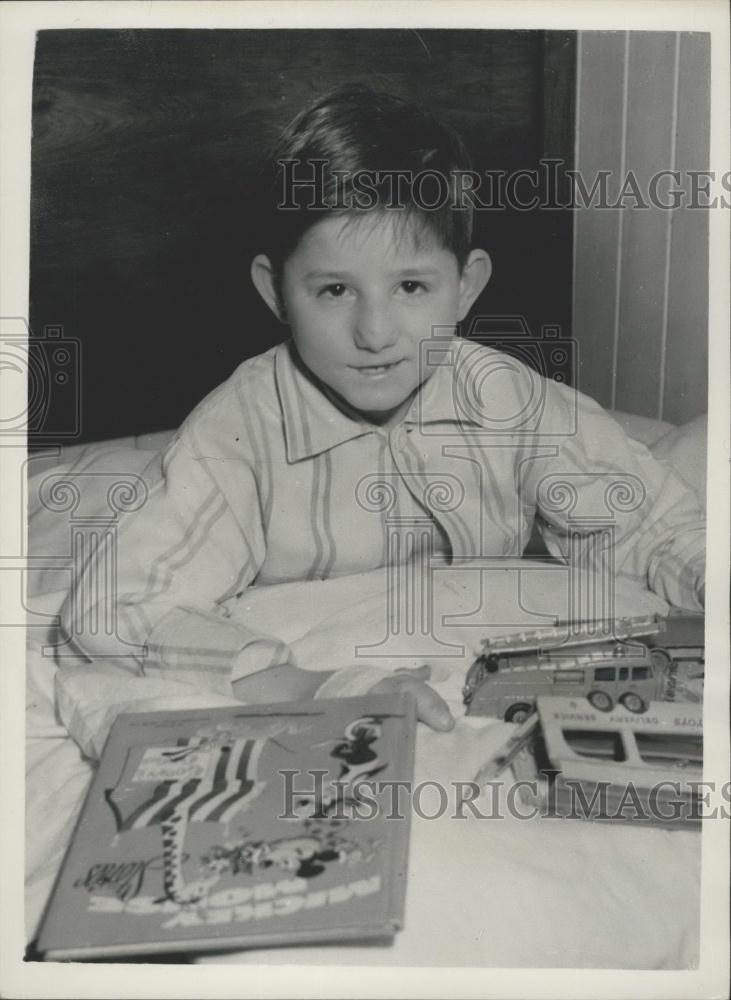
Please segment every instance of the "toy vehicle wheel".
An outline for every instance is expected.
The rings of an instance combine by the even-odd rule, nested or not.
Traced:
[[[590,704],[598,710],[604,712],[609,712],[613,706],[613,700],[606,692],[599,690],[591,692],[587,697]]]
[[[522,703],[518,702],[508,707],[504,715],[505,721],[510,722],[522,723],[532,712],[531,706],[527,703]]]
[[[672,662],[672,658],[666,650],[661,648],[655,648],[650,650],[651,659],[656,667],[662,670],[666,668]]]
[[[635,693],[630,692],[623,695],[620,699],[621,704],[629,711],[636,714],[639,714],[645,711],[647,706],[642,697]]]

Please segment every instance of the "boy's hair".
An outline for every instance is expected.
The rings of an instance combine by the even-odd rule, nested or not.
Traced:
[[[266,251],[277,273],[309,228],[328,214],[361,215],[366,212],[392,212],[397,220],[411,223],[410,232],[432,238],[455,255],[461,270],[471,249],[472,207],[461,193],[460,176],[471,170],[470,158],[458,133],[417,106],[396,96],[354,84],[323,96],[303,111],[285,128],[271,157]]]

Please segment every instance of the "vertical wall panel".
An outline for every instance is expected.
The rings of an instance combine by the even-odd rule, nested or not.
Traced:
[[[626,197],[625,202],[618,331],[615,405],[618,409],[647,416],[656,416],[660,389],[660,368],[663,331],[665,261],[669,213],[648,203],[635,208],[633,197]],[[627,180],[634,173],[641,198],[647,192],[652,176],[660,170],[672,169],[672,99],[674,88],[675,34],[632,33],[630,37],[628,75],[628,106],[625,165]]]
[[[619,235],[619,212],[577,207],[575,233],[574,317],[573,326],[579,362],[576,386],[606,406],[611,405],[614,310],[606,305],[613,302],[617,275],[616,243]],[[626,36],[617,32],[592,32],[581,36],[577,104],[577,136],[576,167],[589,189],[601,170],[612,172],[607,186],[609,199],[615,199],[621,167],[623,120],[623,76],[617,70],[622,64]]]
[[[663,418],[676,423],[684,422],[707,409],[708,321],[708,213],[702,209],[683,207],[672,211],[672,239],[670,265],[668,325]],[[709,125],[710,57],[709,35],[682,34],[680,45],[678,104],[677,163],[684,170],[708,170],[710,132]]]
[[[574,284],[574,333],[578,341],[582,375],[580,387],[606,406],[681,423],[705,410],[707,397],[707,213],[697,209],[665,209],[651,203],[652,179],[660,171],[681,171],[681,186],[666,180],[656,190],[668,202],[672,186],[688,188],[687,169],[707,169],[709,105],[708,35],[633,32],[629,33],[584,33],[579,42],[576,161],[586,187],[604,169],[614,174],[607,188],[609,205],[623,184],[625,209],[577,206],[576,216]],[[644,206],[633,207],[631,175]]]

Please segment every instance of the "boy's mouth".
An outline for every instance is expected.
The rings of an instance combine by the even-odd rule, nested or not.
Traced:
[[[386,364],[362,366],[352,366],[361,374],[372,377],[385,374],[391,371],[401,364],[401,360]]]

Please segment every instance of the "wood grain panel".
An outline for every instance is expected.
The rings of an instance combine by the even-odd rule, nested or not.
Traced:
[[[82,441],[172,427],[243,359],[265,350],[284,335],[249,284],[249,260],[260,248],[255,168],[279,131],[306,102],[343,83],[365,82],[419,101],[462,132],[480,170],[533,169],[543,150],[544,32],[457,30],[269,30],[227,31],[68,30],[39,32],[35,60],[32,170],[31,324],[37,333],[53,323],[81,341],[84,391]],[[550,322],[570,331],[571,220],[549,212],[479,212],[475,235],[495,259],[494,276],[475,310],[493,314],[524,314],[532,328]],[[556,107],[564,106],[574,78],[555,88]]]
[[[566,169],[572,169],[575,142],[576,88],[575,70],[577,54],[577,37],[575,32],[545,32],[543,48],[542,102],[543,116],[542,138],[543,144],[542,154],[547,158],[564,158]]]
[[[236,181],[252,183],[254,169],[281,129],[307,102],[345,82],[366,82],[421,102],[461,130],[479,162],[491,161],[507,169],[526,167],[526,151],[536,143],[534,100],[539,54],[537,32],[504,33],[455,31],[305,31],[147,31],[44,32],[40,35],[36,66],[34,112],[34,181],[40,199],[47,183],[55,187],[44,208],[43,251],[48,257],[66,260],[69,250],[84,258],[110,252],[109,233],[113,231],[117,256],[133,256],[140,250],[134,234],[143,233],[149,250],[222,207]],[[85,230],[83,243],[74,238],[74,228]],[[209,184],[201,189],[201,176],[209,172]],[[68,198],[74,198],[74,213],[68,213]]]
[[[669,290],[667,345],[664,386],[664,418],[675,423],[684,423],[707,410],[708,363],[708,212],[681,206],[673,211]],[[686,170],[708,170],[710,134],[710,42],[708,34],[683,34],[680,42],[677,150],[677,167],[681,172],[684,190],[691,194]]]

